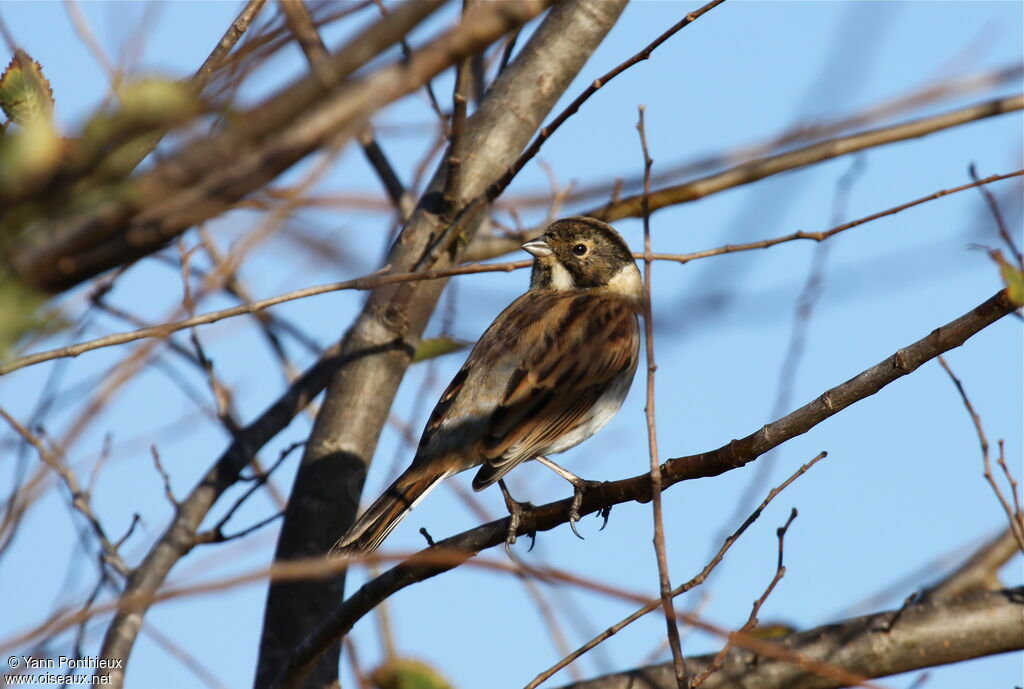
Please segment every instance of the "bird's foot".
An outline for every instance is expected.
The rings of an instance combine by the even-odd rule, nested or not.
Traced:
[[[583,541],[583,537],[576,528],[576,524],[580,519],[579,510],[582,504],[583,496],[587,490],[599,486],[602,482],[587,480],[579,477],[543,456],[538,456],[537,461],[548,467],[573,486],[573,498],[570,507],[569,518],[570,528],[577,537]],[[607,522],[607,511],[602,509],[601,513],[605,518],[605,525]]]
[[[510,494],[504,481],[499,479],[498,484],[502,492],[505,504],[510,516],[509,521],[509,525],[505,545],[506,552],[511,556],[510,547],[517,541],[517,533],[522,521],[522,515],[536,506],[529,502],[521,502],[514,499]],[[533,549],[536,539],[536,532],[529,532],[531,543],[529,550]]]
[[[573,487],[573,498],[570,506],[569,517],[570,528],[577,537],[584,541],[584,537],[579,532],[576,527],[576,523],[581,519],[579,512],[585,492],[589,489],[595,488],[601,485],[601,482],[582,479],[574,476],[575,480],[568,479]],[[603,509],[601,513],[605,518],[605,525],[607,522],[607,514]]]

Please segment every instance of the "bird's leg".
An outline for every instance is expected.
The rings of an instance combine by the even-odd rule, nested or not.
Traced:
[[[505,546],[506,551],[511,558],[510,546],[516,542],[516,533],[521,522],[522,515],[526,510],[535,507],[531,502],[521,502],[514,499],[511,495],[503,479],[499,479],[498,484],[504,497],[505,504],[510,516],[510,521]],[[532,550],[536,537],[535,533],[531,533],[531,543],[530,550]]]
[[[575,523],[580,520],[579,509],[581,505],[584,492],[589,488],[599,486],[600,482],[587,480],[579,477],[543,456],[537,456],[536,460],[549,468],[573,486],[573,499],[570,507],[569,518],[570,527],[575,535],[582,540],[583,538],[576,528]]]

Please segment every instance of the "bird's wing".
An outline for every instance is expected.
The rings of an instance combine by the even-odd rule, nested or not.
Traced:
[[[498,338],[497,346],[511,342],[512,351],[505,350],[505,355],[517,362],[494,409],[487,420],[479,447],[484,464],[474,480],[473,487],[478,490],[496,481],[517,464],[543,453],[562,436],[585,422],[592,407],[615,379],[636,368],[639,337],[635,307],[619,298],[592,294],[564,295],[552,300],[548,313],[532,322],[522,319],[520,331]],[[518,335],[513,341],[509,335]]]

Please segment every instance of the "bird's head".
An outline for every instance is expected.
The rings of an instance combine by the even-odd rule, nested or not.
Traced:
[[[640,300],[643,293],[642,280],[629,247],[620,235],[608,224],[589,217],[569,217],[552,222],[542,235],[523,244],[522,248],[535,257],[531,278],[531,289],[570,290],[596,289],[614,292],[631,299]]]

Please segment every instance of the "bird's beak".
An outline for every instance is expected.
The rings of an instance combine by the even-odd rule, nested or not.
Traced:
[[[542,236],[524,243],[521,247],[524,250],[535,257],[540,258],[549,256],[553,253],[551,248],[546,242]]]

